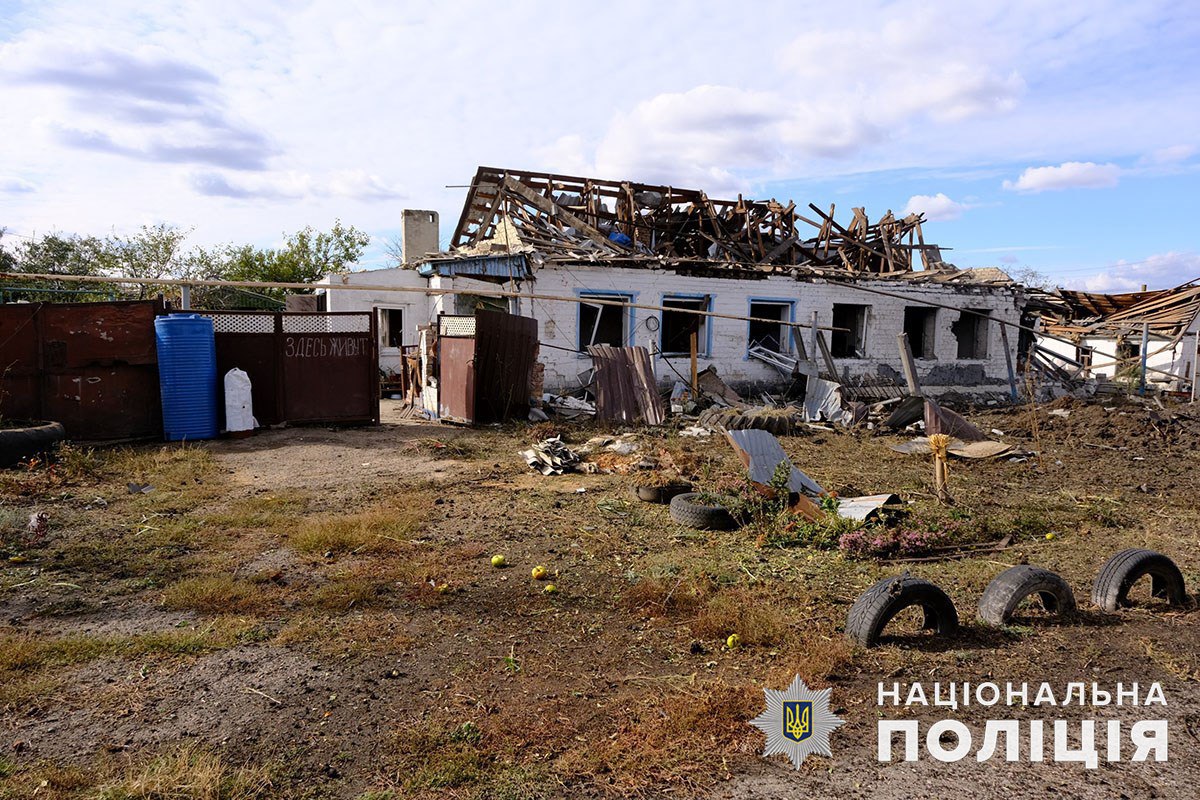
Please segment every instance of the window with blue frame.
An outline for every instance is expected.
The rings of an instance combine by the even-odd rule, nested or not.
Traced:
[[[586,292],[580,294],[578,336],[578,349],[585,350],[589,345],[602,344],[618,347],[624,346],[628,343],[630,335],[630,311],[627,307],[593,302],[597,300],[630,303],[633,299],[632,295],[616,293]]]
[[[773,352],[786,353],[791,349],[791,337],[788,323],[792,322],[794,302],[788,301],[752,300],[749,304],[749,315],[752,319],[748,324],[748,349],[762,347]]]
[[[708,337],[710,318],[693,312],[701,311],[706,312],[711,310],[711,296],[665,296],[662,301],[663,310],[661,314],[660,329],[660,349],[662,354],[667,356],[690,355],[692,335],[696,336],[698,354],[708,355]]]

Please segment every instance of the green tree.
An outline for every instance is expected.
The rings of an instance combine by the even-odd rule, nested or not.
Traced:
[[[15,273],[46,274],[69,276],[89,276],[102,275],[104,242],[96,237],[51,233],[36,239],[23,240],[12,249],[7,271]],[[80,302],[112,297],[117,288],[109,284],[82,284],[78,282],[41,279],[9,281],[5,299],[18,298],[33,301]]]

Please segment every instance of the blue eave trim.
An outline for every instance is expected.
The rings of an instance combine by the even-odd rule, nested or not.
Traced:
[[[418,274],[426,278],[436,275],[443,277],[470,276],[501,278],[515,280],[528,280],[531,276],[526,255],[517,254],[466,256],[461,258],[425,262],[417,266]]]

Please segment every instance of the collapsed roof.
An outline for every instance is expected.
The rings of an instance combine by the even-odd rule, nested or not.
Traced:
[[[914,255],[919,254],[926,278],[940,272],[942,278],[973,282],[968,276],[942,261],[939,247],[924,241],[920,213],[897,218],[890,211],[872,224],[862,208],[853,208],[853,218],[845,228],[834,219],[834,205],[825,211],[810,203],[802,215],[794,202],[711,199],[701,190],[484,167],[480,167],[471,183],[460,219],[451,240],[452,251],[460,256],[522,251],[534,253],[536,262],[604,262],[628,266],[666,266],[728,273],[793,271],[868,277],[902,277],[914,274]]]
[[[1113,294],[1093,293],[1061,289],[1054,292],[1051,310],[1043,315],[1044,330],[1057,335],[1073,335],[1078,337],[1121,338],[1132,333],[1141,333],[1144,324],[1152,335],[1173,340],[1185,334],[1200,311],[1200,284],[1195,280],[1171,289]]]

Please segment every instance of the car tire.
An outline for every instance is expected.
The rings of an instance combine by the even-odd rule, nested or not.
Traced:
[[[699,502],[700,492],[686,492],[675,496],[670,500],[669,513],[673,520],[685,526],[701,530],[732,530],[739,526],[726,507]]]
[[[1182,606],[1187,600],[1182,573],[1172,560],[1164,554],[1147,549],[1131,548],[1117,553],[1104,564],[1098,574],[1093,587],[1092,600],[1095,605],[1107,612],[1114,612],[1122,607],[1131,605],[1128,599],[1129,590],[1136,581],[1149,574],[1152,580],[1152,596],[1167,600],[1171,605]]]
[[[952,601],[946,593],[933,583],[905,575],[881,580],[859,596],[848,613],[846,635],[865,647],[873,647],[879,643],[883,629],[900,611],[913,606],[920,606],[924,612],[923,628],[942,636],[950,636],[957,632],[959,622],[957,612]]]
[[[1073,590],[1063,578],[1050,570],[1030,565],[1018,565],[1002,572],[988,584],[979,602],[978,615],[981,620],[993,626],[1002,626],[1008,624],[1015,610],[1022,600],[1034,594],[1038,595],[1045,610],[1049,613],[1064,617],[1072,615],[1077,610]]]

